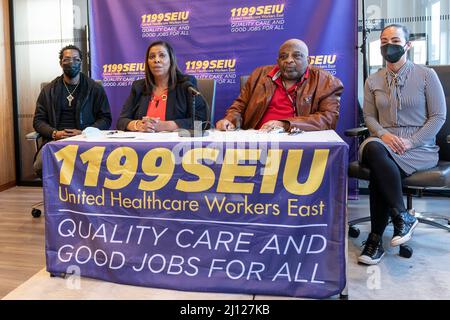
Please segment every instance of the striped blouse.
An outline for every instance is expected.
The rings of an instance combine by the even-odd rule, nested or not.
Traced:
[[[384,68],[369,77],[365,84],[363,112],[366,125],[372,136],[361,145],[360,152],[369,141],[377,141],[385,145],[385,146],[401,169],[409,175],[418,170],[423,170],[433,167],[437,164],[439,148],[436,144],[436,136],[446,119],[446,105],[444,92],[438,77],[434,70],[408,61],[396,74]],[[396,154],[380,140],[381,136],[389,132],[402,138],[409,139],[413,146],[402,155]]]

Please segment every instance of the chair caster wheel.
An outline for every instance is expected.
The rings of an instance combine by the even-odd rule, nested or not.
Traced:
[[[349,226],[349,228],[348,233],[351,238],[358,238],[360,234],[360,230],[356,227],[354,226]]]
[[[41,210],[34,208],[33,207],[31,214],[34,218],[37,218],[41,216]]]
[[[402,257],[407,258],[411,258],[411,257],[413,254],[413,250],[410,246],[406,245],[401,245],[399,251],[399,255]]]
[[[55,273],[57,274],[53,273],[50,273],[50,277],[52,278],[57,277],[61,278],[65,278],[65,275],[67,274],[63,273]]]

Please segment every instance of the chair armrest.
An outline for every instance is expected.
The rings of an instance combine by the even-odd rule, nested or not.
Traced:
[[[35,140],[39,139],[41,135],[37,132],[33,131],[35,132],[31,132],[27,134],[26,135],[26,139],[29,140]]]
[[[447,143],[450,143],[450,135],[448,135],[447,138]]]
[[[367,127],[357,127],[359,128],[355,128],[349,129],[344,132],[345,136],[352,137],[357,137],[364,136],[368,135],[369,131],[368,131]]]

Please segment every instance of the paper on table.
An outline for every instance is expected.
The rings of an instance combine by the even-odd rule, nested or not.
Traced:
[[[128,139],[133,139],[137,136],[132,132],[128,132],[121,131],[117,132],[111,132],[105,135],[106,138],[113,139],[123,139],[130,138]]]

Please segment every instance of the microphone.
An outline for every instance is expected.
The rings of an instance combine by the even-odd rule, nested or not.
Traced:
[[[192,129],[184,130],[180,130],[177,134],[181,137],[190,137],[203,136],[207,136],[207,133],[203,127],[203,121],[196,121],[196,106],[195,102],[197,97],[201,97],[205,101],[206,105],[206,111],[208,115],[209,120],[209,107],[201,92],[198,91],[194,85],[194,84],[188,81],[186,84],[188,92],[192,95],[191,108],[192,125]]]
[[[187,88],[190,93],[194,96],[197,96],[202,94],[192,85],[194,84],[189,83],[188,86],[188,88]]]

